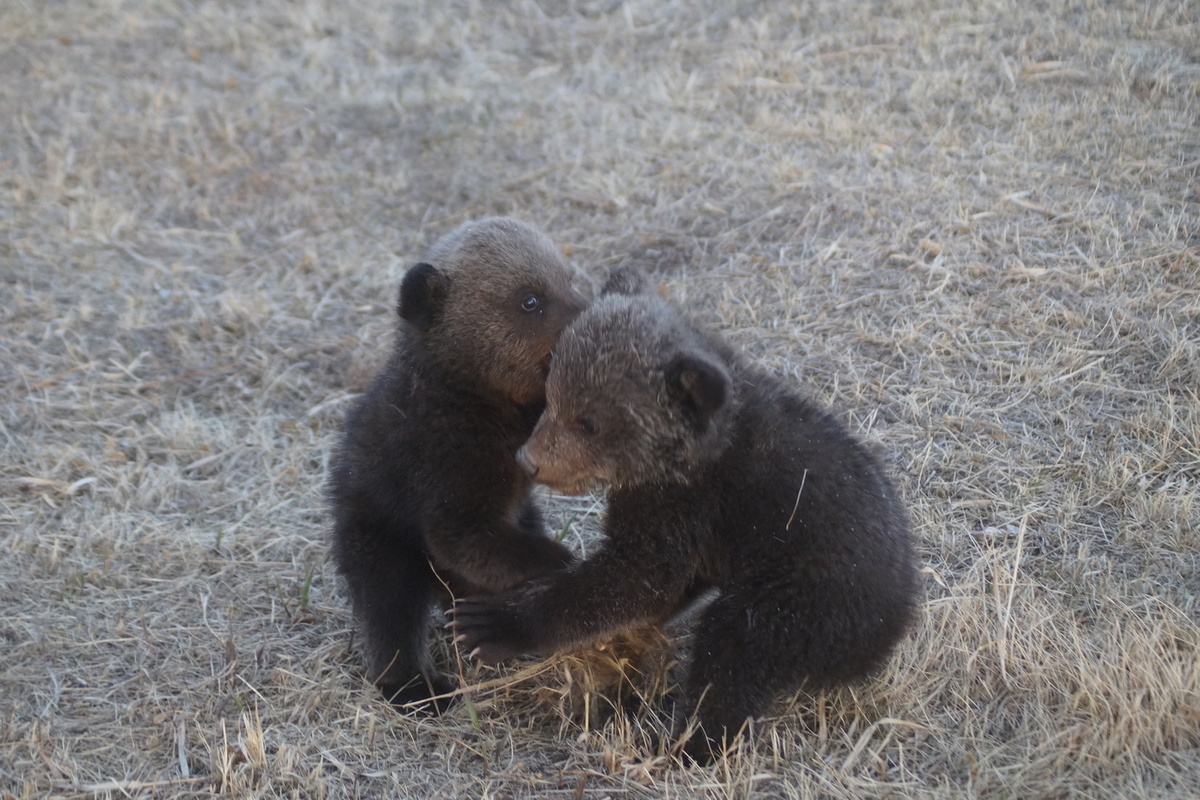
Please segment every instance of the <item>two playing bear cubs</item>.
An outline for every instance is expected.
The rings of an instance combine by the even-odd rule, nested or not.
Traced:
[[[425,699],[450,688],[427,664],[423,637],[434,586],[429,563],[459,598],[450,612],[457,642],[485,663],[586,644],[636,626],[668,620],[710,586],[718,595],[701,613],[675,733],[695,719],[699,728],[683,749],[692,758],[708,762],[751,718],[765,713],[776,698],[798,689],[816,689],[861,677],[880,664],[910,624],[916,590],[905,512],[879,461],[834,419],[779,378],[746,362],[718,337],[700,330],[644,287],[636,272],[617,270],[597,301],[584,311],[565,282],[544,280],[561,311],[527,340],[502,327],[515,319],[487,309],[469,280],[494,288],[516,271],[512,251],[479,252],[493,266],[463,277],[458,301],[471,304],[470,324],[453,328],[459,340],[435,342],[442,330],[427,324],[401,341],[391,362],[348,421],[346,442],[334,474],[335,552],[366,633],[369,665],[384,689],[402,700]],[[609,489],[604,545],[580,563],[539,532],[539,518],[528,497],[528,478],[570,495],[602,484]],[[482,424],[473,417],[491,405],[450,396],[466,387],[491,386],[480,371],[470,383],[477,348],[499,341],[483,359],[514,361],[536,339],[539,348],[529,358],[541,366],[554,348],[543,393],[492,392],[510,401],[512,418],[501,425],[494,411]],[[436,309],[447,316],[461,317],[449,295],[442,295]],[[440,387],[435,403],[417,402],[431,384]],[[414,328],[413,316],[402,286],[401,315]],[[414,350],[446,353],[444,361],[411,355]],[[540,274],[556,261],[543,257],[532,272]]]

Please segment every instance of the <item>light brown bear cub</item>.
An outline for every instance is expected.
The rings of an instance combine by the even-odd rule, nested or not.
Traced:
[[[541,515],[530,496],[531,480],[514,461],[517,448],[528,438],[544,405],[544,383],[552,348],[563,328],[584,306],[572,288],[562,254],[546,236],[531,226],[506,218],[491,218],[465,224],[439,241],[404,276],[398,296],[399,331],[391,359],[350,412],[330,476],[334,557],[348,589],[361,630],[369,678],[397,705],[423,703],[423,711],[437,711],[444,705],[435,699],[453,687],[431,666],[426,638],[431,607],[447,583],[455,593],[504,590],[571,562],[571,553],[544,533]]]
[[[464,649],[487,662],[585,644],[617,631],[670,618],[702,586],[717,587],[718,594],[699,620],[676,733],[694,716],[701,730],[683,748],[688,757],[708,762],[748,719],[764,714],[779,696],[802,688],[811,690],[859,678],[881,664],[911,622],[917,585],[905,511],[879,461],[827,412],[803,397],[782,378],[749,364],[716,336],[700,331],[660,298],[645,294],[635,273],[617,272],[602,297],[568,327],[556,347],[547,386],[547,409],[517,458],[535,479],[561,492],[578,493],[597,483],[607,484],[609,505],[602,548],[584,561],[504,593],[457,601],[452,624]]]

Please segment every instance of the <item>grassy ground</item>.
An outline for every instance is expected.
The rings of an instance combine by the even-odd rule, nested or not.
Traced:
[[[0,4],[0,697],[0,797],[252,797],[1191,797],[1200,783],[1200,10],[1191,0],[764,2],[613,0],[184,3],[165,0],[15,1]],[[797,697],[764,723],[762,741],[709,770],[673,766],[651,744],[663,724],[653,679],[642,686],[651,708],[605,716],[605,668],[619,650],[489,671],[459,662],[440,639],[444,665],[461,673],[473,700],[442,720],[414,721],[395,714],[362,682],[347,605],[328,562],[322,480],[344,409],[388,348],[397,280],[428,243],[464,219],[507,212],[540,225],[564,246],[587,293],[619,262],[640,262],[678,302],[832,406],[885,453],[912,508],[927,593],[920,624],[876,682],[819,698]],[[581,549],[590,546],[600,506],[551,497],[552,518]]]

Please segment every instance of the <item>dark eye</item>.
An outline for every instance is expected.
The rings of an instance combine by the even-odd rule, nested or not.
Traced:
[[[525,312],[532,312],[536,310],[540,307],[541,301],[537,294],[528,294],[523,300],[521,306]]]
[[[588,436],[592,436],[596,434],[598,429],[596,422],[593,418],[586,416],[582,416],[577,419],[577,424],[582,433]]]

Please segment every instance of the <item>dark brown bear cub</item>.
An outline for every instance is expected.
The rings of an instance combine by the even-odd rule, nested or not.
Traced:
[[[748,719],[764,714],[779,696],[802,688],[812,690],[862,677],[881,664],[911,623],[917,586],[905,512],[879,461],[832,417],[777,376],[749,364],[715,336],[699,331],[660,298],[619,293],[641,289],[628,273],[619,273],[599,300],[568,327],[556,347],[547,386],[547,409],[517,458],[537,480],[561,492],[577,493],[598,482],[609,488],[605,543],[589,559],[508,592],[458,601],[452,623],[464,648],[487,663],[587,643],[621,629],[669,618],[703,585],[719,592],[699,620],[676,733],[694,716],[700,728],[683,749],[693,759],[708,762]]]
[[[332,548],[339,572],[344,577],[361,630],[369,677],[398,705],[418,703],[451,690],[451,685],[431,666],[427,643],[431,604],[443,593],[443,582],[456,593],[504,590],[571,562],[569,550],[545,535],[540,513],[530,498],[531,480],[513,459],[519,446],[528,438],[544,405],[544,383],[551,350],[563,328],[583,307],[582,299],[571,289],[566,265],[553,243],[536,229],[508,218],[491,218],[464,225],[435,244],[424,261],[409,269],[401,284],[398,309],[401,324],[390,360],[349,414],[330,477],[334,524]],[[441,710],[437,701],[425,704],[424,710]]]

